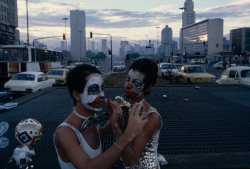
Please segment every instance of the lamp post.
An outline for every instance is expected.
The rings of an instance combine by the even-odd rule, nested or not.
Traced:
[[[81,35],[82,31],[78,31],[80,34],[80,38],[79,36],[80,40],[80,55],[79,62],[81,62],[81,57],[82,53],[81,48]]]
[[[146,47],[146,57],[147,55],[147,39],[148,35],[145,35],[146,39],[146,45],[145,43]]]
[[[65,42],[66,46],[65,44],[66,48],[65,47],[66,50],[66,57],[67,55],[67,43],[66,30],[66,21],[70,18],[63,18],[63,19],[65,22]]]
[[[28,16],[28,0],[26,0],[26,11],[27,25],[27,42],[29,46],[29,29]]]
[[[158,29],[161,27],[156,27],[157,29],[157,52],[156,50],[157,54],[156,52],[157,56],[158,57],[159,57],[158,52]]]

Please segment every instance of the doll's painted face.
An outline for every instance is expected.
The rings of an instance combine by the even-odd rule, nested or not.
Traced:
[[[88,80],[84,89],[83,93],[80,94],[81,99],[81,103],[87,108],[90,110],[97,111],[102,111],[103,107],[104,99],[104,87],[102,75],[98,74],[95,73],[88,76]]]
[[[144,85],[145,85],[143,81],[144,81],[145,75],[141,73],[138,71],[136,71],[132,69],[130,69],[127,76],[125,83],[125,93],[126,97],[131,98],[137,98],[143,94],[143,93],[142,89],[143,91]]]

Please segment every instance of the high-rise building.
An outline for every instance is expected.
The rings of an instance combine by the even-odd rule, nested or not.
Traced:
[[[20,42],[19,32],[16,28],[18,27],[18,23],[17,4],[17,0],[1,0],[0,3],[1,8],[0,9],[0,45],[10,45],[19,44]]]
[[[121,41],[119,53],[119,57],[120,59],[124,59],[127,53],[127,52],[131,50],[131,46],[130,46],[128,41]]]
[[[234,29],[230,31],[230,35],[231,51],[233,51],[234,54],[241,55],[243,53],[250,53],[250,27],[244,27],[242,28]]]
[[[71,37],[71,54],[74,59],[81,61],[86,58],[86,41],[85,22],[85,12],[82,10],[71,10],[70,13],[70,19]]]
[[[62,51],[66,51],[66,41],[61,41],[61,49]]]
[[[161,38],[160,54],[160,55],[164,57],[170,57],[173,49],[171,48],[173,48],[172,39],[172,30],[167,24],[163,30],[162,29]]]
[[[221,52],[223,51],[223,19],[218,18],[216,19],[208,19],[182,28],[180,34],[181,34],[180,41],[180,51],[183,56],[188,57],[199,57],[212,56],[216,56]]]
[[[95,50],[95,42],[93,40],[91,43],[91,51],[94,52]]]
[[[194,4],[192,0],[186,0],[184,4],[184,8],[183,8],[184,10],[182,14],[182,27],[186,27],[187,26],[195,23],[195,17]]]
[[[108,56],[108,52],[107,41],[106,39],[102,39],[101,44],[102,47],[101,50],[106,56]]]

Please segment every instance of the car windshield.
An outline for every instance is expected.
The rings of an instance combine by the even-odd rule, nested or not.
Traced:
[[[21,80],[34,81],[35,77],[35,75],[31,74],[18,74],[14,76],[12,80]]]
[[[198,73],[196,72],[201,73],[205,73],[205,69],[202,67],[188,67],[188,73]]]
[[[162,67],[162,69],[176,69],[178,68],[174,65],[168,64],[163,64]]]
[[[241,77],[243,78],[250,77],[250,70],[242,70],[241,73]]]
[[[48,75],[63,75],[63,70],[50,70],[48,73]]]

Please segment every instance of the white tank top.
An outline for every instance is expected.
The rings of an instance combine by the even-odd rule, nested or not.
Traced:
[[[80,131],[76,129],[76,128],[69,124],[65,122],[64,122],[58,126],[58,128],[63,126],[71,128],[77,136],[79,141],[80,146],[89,156],[92,159],[101,154],[102,152],[101,141],[99,147],[99,148],[95,150],[91,148],[85,140]],[[75,169],[74,165],[71,163],[64,162],[61,158],[57,150],[55,143],[55,133],[53,138],[55,147],[57,153],[58,159],[61,169]],[[97,126],[97,128],[99,134],[99,130]]]

